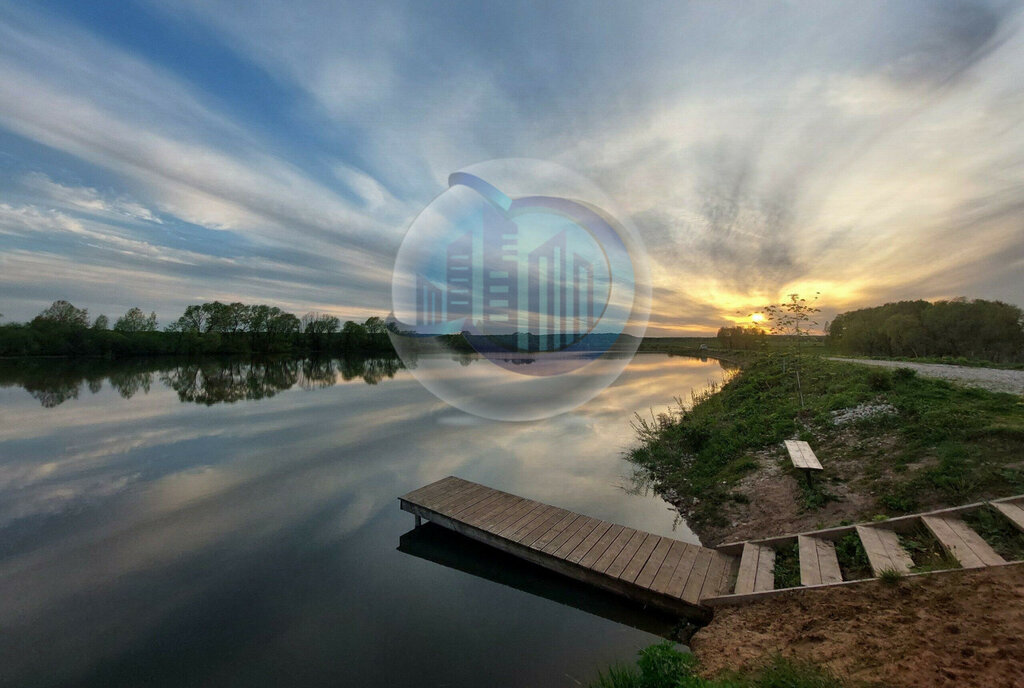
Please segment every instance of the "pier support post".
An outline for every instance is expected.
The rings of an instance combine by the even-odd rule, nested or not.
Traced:
[[[415,527],[420,527],[422,523],[421,517],[419,515],[415,515]]]

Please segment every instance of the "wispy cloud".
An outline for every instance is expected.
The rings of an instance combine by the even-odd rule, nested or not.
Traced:
[[[230,294],[343,313],[385,311],[393,254],[410,219],[442,188],[449,172],[483,159],[514,156],[555,159],[597,180],[638,226],[654,263],[654,329],[663,333],[713,329],[725,319],[794,290],[821,290],[827,306],[836,310],[894,298],[968,295],[1024,302],[1020,263],[1024,104],[1018,85],[1024,77],[1024,38],[1017,10],[999,3],[919,2],[846,6],[649,3],[640,8],[584,3],[529,8],[309,2],[299,5],[269,2],[150,5],[168,35],[148,52],[122,35],[50,12],[10,5],[0,10],[0,127],[84,165],[75,173],[44,159],[17,159],[20,172],[9,179],[5,236],[19,235],[19,260],[80,262],[99,272],[114,263],[133,301],[151,292],[132,278],[154,269],[166,283],[199,278],[203,294]],[[278,98],[236,89],[232,78],[203,71],[181,55],[177,40],[200,47],[212,40],[235,71]],[[58,237],[76,222],[97,247],[132,258],[102,257]],[[20,282],[25,311],[49,298]],[[173,312],[185,303],[177,297],[153,304]],[[8,275],[26,271],[5,255]],[[37,239],[27,239],[26,222],[35,222]]]

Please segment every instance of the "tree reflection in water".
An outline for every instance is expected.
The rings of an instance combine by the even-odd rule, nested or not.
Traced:
[[[54,408],[69,400],[78,399],[84,388],[93,394],[100,393],[106,381],[125,400],[139,393],[148,394],[155,380],[174,390],[182,402],[208,405],[269,398],[281,391],[297,387],[306,390],[322,389],[343,382],[362,380],[367,384],[375,385],[394,376],[403,366],[399,358],[366,358],[351,357],[338,359],[324,358],[202,359],[137,359],[117,361],[98,359],[0,359],[0,387],[22,387],[45,408]]]

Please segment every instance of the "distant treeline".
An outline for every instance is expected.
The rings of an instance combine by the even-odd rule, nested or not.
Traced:
[[[384,320],[374,316],[361,323],[348,321],[343,324],[337,317],[311,312],[301,318],[270,305],[214,302],[188,306],[181,317],[162,331],[158,330],[156,313],[145,314],[139,307],[131,308],[110,327],[109,319],[103,314],[90,323],[87,310],[62,300],[54,303],[29,322],[0,325],[0,356],[103,356],[116,358],[141,355],[304,353],[386,355],[394,354]]]
[[[768,333],[763,329],[757,326],[749,326],[737,325],[735,326],[722,326],[717,333],[717,341],[723,348],[732,349],[753,350],[764,348],[767,340]]]
[[[828,342],[837,351],[878,356],[913,357],[949,356],[993,361],[1000,363],[1024,361],[1024,315],[1019,307],[1002,302],[959,298],[947,301],[905,301],[839,314],[828,329]]]

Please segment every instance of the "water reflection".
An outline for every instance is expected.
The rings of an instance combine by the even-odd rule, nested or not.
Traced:
[[[148,394],[156,380],[176,391],[180,401],[208,405],[270,398],[279,392],[297,386],[306,390],[326,388],[344,382],[360,380],[372,386],[391,378],[403,367],[400,359],[394,357],[378,358],[349,357],[309,359],[279,358],[255,359],[134,359],[114,361],[102,359],[0,359],[0,387],[22,387],[45,408],[54,408],[68,401],[77,400],[85,388],[92,394],[99,394],[105,381],[124,399],[130,399],[139,393]]]
[[[112,686],[414,685],[559,687],[587,684],[601,665],[630,658],[660,632],[643,621],[622,625],[611,616],[482,577],[394,551],[412,519],[398,509],[397,496],[450,474],[587,515],[694,542],[674,511],[654,496],[628,494],[630,467],[619,456],[634,440],[629,424],[633,411],[661,411],[677,397],[724,375],[718,364],[647,354],[638,356],[611,388],[573,412],[534,423],[499,423],[465,415],[434,398],[406,373],[383,362],[291,361],[279,369],[262,363],[166,362],[43,361],[29,366],[0,363],[0,636],[0,681],[19,686],[81,685]],[[289,386],[268,396],[245,396],[251,385],[261,395],[276,384]],[[235,403],[192,403],[218,396],[236,398]]]
[[[537,596],[677,642],[688,641],[694,626],[685,623],[675,616],[640,604],[548,570],[428,522],[402,535],[399,541],[398,551],[414,556]]]

